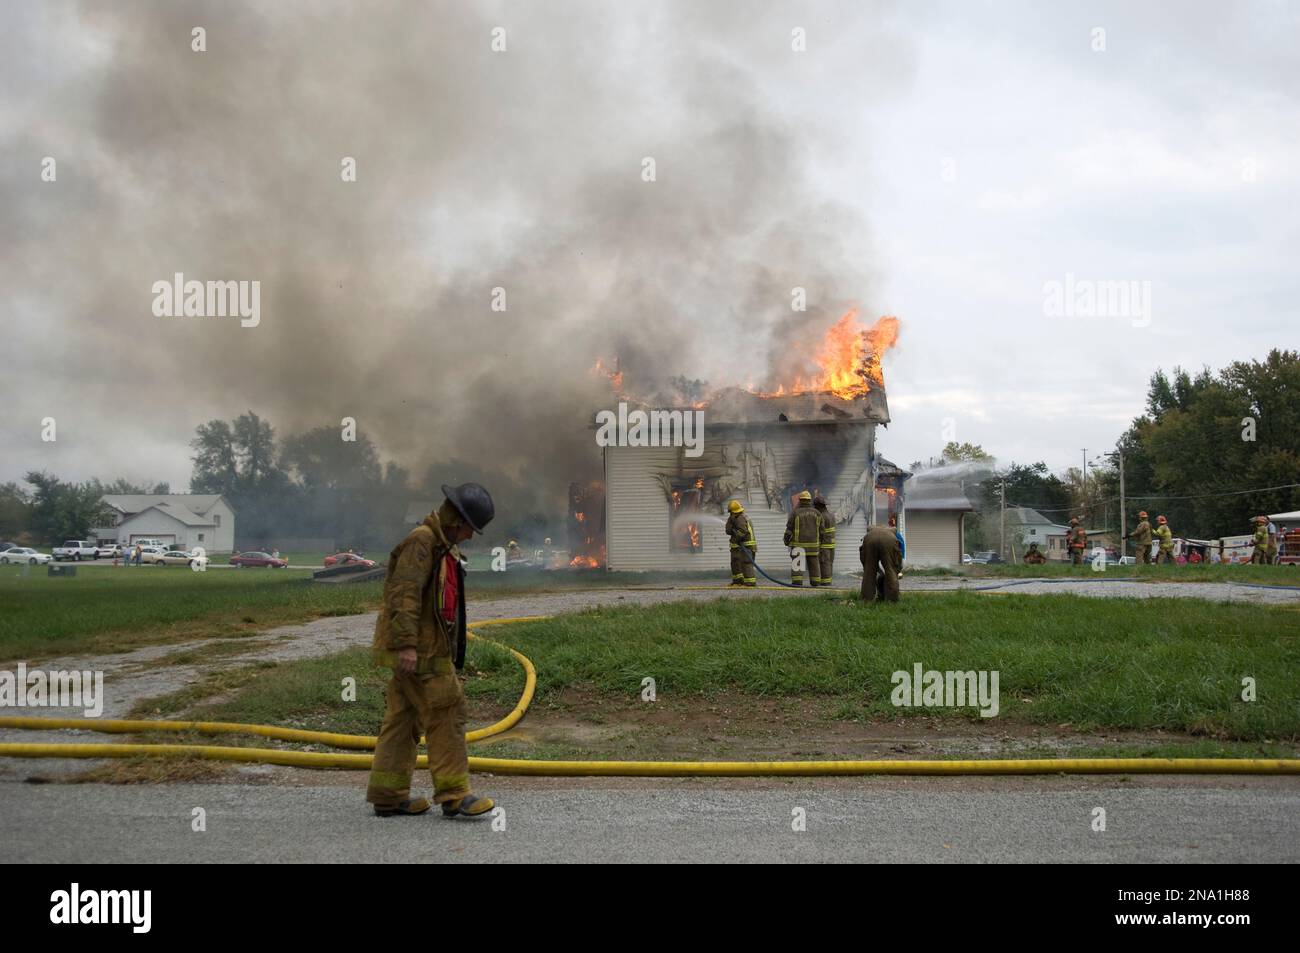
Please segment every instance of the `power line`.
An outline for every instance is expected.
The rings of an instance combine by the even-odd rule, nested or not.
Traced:
[[[1182,500],[1214,498],[1253,494],[1300,487],[1300,483],[1295,483],[1269,487],[1214,493],[1187,495],[1129,495],[1125,498],[1130,501],[1171,500]],[[1035,509],[1041,512],[1062,512],[1077,509],[1078,505],[1061,507],[1028,503],[1014,502],[1007,505]],[[1094,506],[1117,501],[1120,497],[1113,497],[1089,502],[1085,505]]]

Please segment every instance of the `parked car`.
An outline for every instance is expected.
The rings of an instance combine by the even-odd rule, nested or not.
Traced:
[[[83,559],[98,559],[98,547],[90,540],[67,540],[62,546],[53,548],[53,559],[60,560],[79,561]]]
[[[375,561],[358,554],[349,552],[343,552],[328,556],[323,560],[326,567],[351,565],[373,568],[377,565]]]
[[[196,557],[192,553],[178,550],[167,550],[151,561],[155,565],[162,565],[166,566],[175,565],[192,565]]]
[[[962,564],[971,564],[973,560],[970,554],[963,553],[961,559]]]
[[[986,564],[1001,563],[1004,561],[999,553],[995,551],[976,552],[972,557],[971,562],[977,564]]]
[[[25,547],[12,547],[0,553],[0,564],[25,563],[32,565],[42,564],[52,562],[53,556],[40,553],[33,549]]]
[[[122,552],[122,547],[116,543],[110,543],[97,546],[97,558],[116,558],[121,556]]]
[[[138,538],[133,540],[130,544],[132,548],[137,545],[145,547],[154,547],[165,550],[173,548],[174,543],[155,538]]]
[[[154,546],[142,546],[140,560],[142,564],[155,564],[160,562],[166,550],[162,547]]]
[[[285,560],[274,557],[265,552],[254,551],[232,555],[228,563],[239,568],[250,567],[285,568],[289,565]]]

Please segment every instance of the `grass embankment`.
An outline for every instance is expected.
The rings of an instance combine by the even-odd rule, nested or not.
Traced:
[[[196,574],[185,567],[86,568],[73,578],[47,577],[43,569],[24,573],[25,567],[0,567],[0,660],[43,659],[71,653],[90,654],[122,651],[148,644],[163,644],[199,638],[248,636],[272,627],[324,616],[361,613],[378,607],[380,583],[333,586],[312,584],[309,574],[290,570],[214,570]]]
[[[525,727],[552,719],[601,726],[604,745],[580,730],[558,744],[493,743],[491,753],[547,756],[630,756],[656,752],[655,733],[699,734],[716,756],[726,756],[725,735],[798,730],[804,736],[845,726],[946,725],[949,731],[986,736],[1043,728],[1067,733],[1168,732],[1192,755],[1293,755],[1300,736],[1300,614],[1293,609],[1169,600],[1099,600],[1068,596],[985,596],[957,593],[916,596],[893,606],[866,607],[840,597],[714,602],[598,610],[483,631],[533,658],[539,673],[538,696]],[[291,725],[365,734],[378,730],[387,672],[374,670],[364,649],[330,657],[238,670],[141,709],[143,714]],[[917,662],[926,669],[1000,672],[998,716],[983,719],[974,708],[894,707],[892,672],[911,672]],[[520,668],[505,651],[471,642],[467,685],[474,725],[492,721],[513,707],[523,684]],[[1141,753],[1170,753],[1171,747],[1111,738]],[[654,678],[659,701],[652,705],[640,699],[644,678]],[[341,701],[341,681],[356,678],[357,701]],[[1242,679],[1256,679],[1258,700],[1242,701]],[[817,753],[794,745],[785,756]]]

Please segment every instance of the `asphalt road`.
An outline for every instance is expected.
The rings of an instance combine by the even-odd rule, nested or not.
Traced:
[[[726,786],[670,781],[594,787],[532,779],[489,778],[480,787],[497,795],[504,812],[504,829],[494,831],[492,821],[448,821],[434,815],[379,820],[363,802],[363,778],[352,785],[288,786],[254,784],[78,785],[0,783],[0,862],[675,862],[1066,862],[1077,863],[1300,862],[1300,786],[1289,779],[1213,780],[1155,786],[1109,779],[982,780],[975,788],[926,779],[824,784],[800,781]],[[196,806],[205,811],[206,831],[191,830]],[[1097,806],[1106,809],[1106,831],[1092,830]],[[806,831],[793,830],[798,808],[805,813]]]

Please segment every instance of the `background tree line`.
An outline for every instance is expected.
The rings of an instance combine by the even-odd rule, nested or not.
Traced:
[[[508,537],[530,546],[548,535],[562,540],[563,509],[549,517],[535,510],[536,490],[502,473],[454,459],[428,467],[420,480],[394,461],[382,462],[375,445],[363,432],[345,441],[338,426],[323,426],[279,439],[270,422],[250,411],[231,421],[212,420],[198,426],[191,444],[193,469],[188,493],[222,493],[235,511],[237,539],[244,545],[276,545],[276,537],[314,537],[382,553],[407,533],[406,512],[412,501],[441,502],[441,484],[481,481],[492,491],[499,516],[486,543],[493,546]],[[44,546],[57,545],[66,539],[87,538],[90,528],[111,525],[112,514],[102,502],[104,494],[159,494],[173,492],[165,482],[146,487],[123,480],[68,483],[41,471],[25,474],[26,486],[12,482],[0,485],[0,538]]]
[[[1252,519],[1255,515],[1300,509],[1300,429],[1300,352],[1274,349],[1261,361],[1236,361],[1214,374],[1208,367],[1193,375],[1178,366],[1170,373],[1158,369],[1150,380],[1145,413],[1134,419],[1115,444],[1124,459],[1126,509],[1124,525],[1131,530],[1139,510],[1165,515],[1178,536],[1210,539],[1253,532]],[[1118,458],[1113,451],[1057,476],[1042,462],[1001,466],[968,494],[978,511],[966,519],[967,551],[998,548],[1002,488],[1005,484],[1007,505],[1032,507],[1054,523],[1068,523],[1070,516],[1081,516],[1088,528],[1118,532],[1121,526]],[[931,469],[965,461],[993,461],[980,445],[949,443],[929,465]],[[910,467],[915,471],[927,465],[915,460]]]

